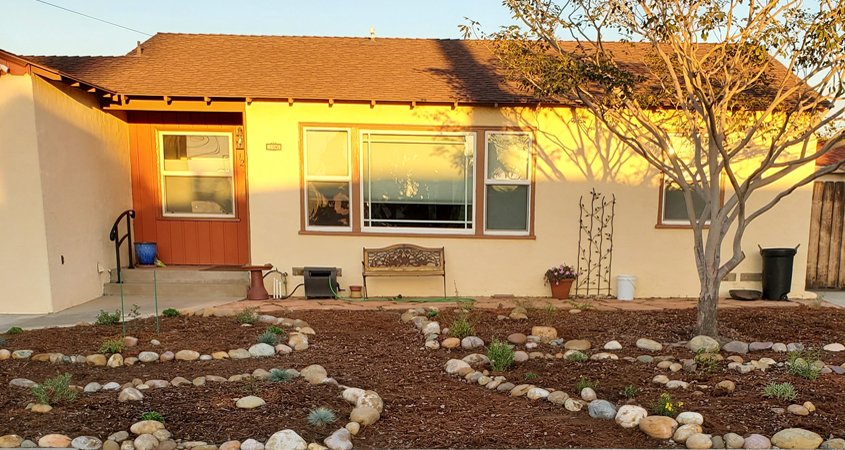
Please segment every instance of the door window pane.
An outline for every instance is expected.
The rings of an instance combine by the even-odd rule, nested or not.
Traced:
[[[308,224],[315,226],[348,226],[350,221],[349,182],[307,182],[307,200],[309,215]]]
[[[415,135],[364,133],[363,167],[364,225],[370,227],[472,229],[473,216],[474,168],[474,153],[466,135]]]
[[[529,196],[529,186],[519,185],[495,185],[493,186],[487,186],[487,193],[486,221],[488,229],[523,231],[528,229],[527,216],[524,212],[528,210]]]
[[[177,176],[164,176],[165,198],[165,213],[182,214],[198,214],[231,215],[234,211],[234,204],[232,184],[232,179],[227,177]]]
[[[183,135],[165,134],[162,139],[165,171],[188,171],[196,173],[211,173],[228,174],[231,170],[229,142],[228,136],[220,135]]]

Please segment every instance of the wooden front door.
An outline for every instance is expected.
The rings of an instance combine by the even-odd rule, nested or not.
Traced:
[[[249,237],[246,174],[246,153],[242,145],[235,145],[236,131],[242,124],[242,115],[238,113],[186,113],[134,112],[129,114],[133,206],[137,214],[134,225],[136,241],[157,242],[159,259],[167,265],[240,265],[249,263]]]
[[[842,235],[845,230],[845,182],[839,181],[819,181],[814,184],[809,241],[807,277],[806,283],[807,289],[845,289],[845,265],[842,260],[845,255],[845,240]]]

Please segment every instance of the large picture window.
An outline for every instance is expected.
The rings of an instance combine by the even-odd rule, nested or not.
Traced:
[[[306,223],[307,229],[340,231],[351,230],[350,203],[351,170],[350,161],[350,131],[346,129],[304,129],[304,156]]]
[[[231,133],[192,132],[160,132],[160,147],[161,154],[160,165],[163,216],[212,217],[235,217],[232,147]]]
[[[363,212],[363,230],[378,229],[383,231],[416,229],[429,231],[446,230],[453,232],[471,232],[474,228],[474,135],[470,133],[420,133],[363,131],[361,137],[361,177]]]
[[[486,158],[485,183],[485,231],[491,234],[527,234],[529,230],[529,213],[531,193],[531,135],[523,132],[486,132],[485,137]]]

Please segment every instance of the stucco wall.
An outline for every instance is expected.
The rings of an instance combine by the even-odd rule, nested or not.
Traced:
[[[47,257],[47,245],[45,231],[32,83],[30,75],[18,76],[5,75],[0,77],[0,231],[2,246],[0,253],[0,313],[33,313],[50,311],[52,306]]]
[[[117,215],[131,207],[131,185],[128,149],[128,128],[125,122],[100,110],[92,96],[76,89],[35,78],[34,91],[35,110],[46,230],[46,238],[53,303],[52,310],[61,310],[84,302],[101,295],[107,272],[100,272],[99,268],[109,269],[115,266],[113,243],[109,241],[108,234]]]
[[[340,285],[360,284],[361,249],[405,242],[426,246],[446,246],[448,294],[540,296],[549,295],[541,277],[547,267],[564,262],[575,264],[578,250],[579,199],[594,190],[617,197],[612,275],[629,274],[638,276],[637,297],[696,297],[699,289],[692,252],[692,233],[685,229],[656,229],[659,178],[640,158],[622,151],[603,136],[586,136],[572,124],[570,109],[548,109],[519,111],[422,106],[356,105],[255,102],[246,108],[251,232],[251,255],[254,263],[270,262],[286,272],[295,266],[324,265],[342,267],[344,274]],[[303,122],[334,124],[364,124],[377,129],[377,125],[464,126],[533,126],[540,130],[537,135],[535,239],[479,239],[475,238],[314,235],[300,234],[300,171],[299,124]],[[747,258],[736,271],[738,280],[742,273],[759,273],[761,264],[758,247],[807,245],[811,190],[805,187],[791,196],[749,228],[743,246]],[[374,278],[369,286],[371,295],[437,295],[441,290],[439,278]],[[804,296],[806,255],[800,251],[795,261],[792,296]],[[759,288],[759,282],[725,282],[722,290],[743,286]],[[265,143],[282,143],[282,151],[266,151]],[[761,193],[757,202],[769,197],[770,193]],[[293,277],[291,287],[302,280]]]

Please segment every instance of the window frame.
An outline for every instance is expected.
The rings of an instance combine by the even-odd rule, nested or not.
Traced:
[[[305,231],[314,231],[334,233],[347,233],[353,231],[353,223],[354,217],[352,209],[353,201],[352,190],[353,182],[352,161],[353,155],[352,142],[352,129],[347,127],[315,126],[302,127],[302,152],[301,156],[302,180],[303,223]],[[330,176],[309,176],[308,171],[308,131],[337,131],[346,132],[347,137],[346,144],[347,173],[346,177]],[[350,209],[349,216],[349,224],[345,226],[310,225],[309,220],[310,215],[308,197],[308,182],[346,182],[348,186],[347,193],[349,200]]]
[[[664,220],[665,200],[665,189],[667,181],[666,175],[662,173],[660,175],[660,182],[658,196],[658,201],[657,222],[654,228],[675,229],[690,229],[694,226],[687,220]],[[724,205],[725,188],[724,187],[724,177],[720,175],[719,180],[720,189],[719,204],[720,207]],[[708,228],[711,220],[707,220],[704,225],[704,228]]]
[[[159,176],[158,185],[159,183],[161,213],[163,218],[198,219],[237,219],[237,204],[235,180],[235,152],[233,138],[233,132],[225,131],[190,131],[168,130],[157,130]],[[164,136],[227,136],[229,147],[229,164],[230,170],[228,175],[224,176],[214,173],[191,171],[165,171],[164,142]],[[232,214],[202,213],[172,213],[167,211],[167,191],[165,181],[166,176],[175,177],[200,177],[227,178],[231,179]]]
[[[484,225],[483,234],[494,236],[526,236],[530,235],[532,227],[533,202],[534,158],[534,134],[528,131],[498,130],[484,130],[484,146],[483,191],[483,219]],[[489,151],[489,136],[494,134],[513,135],[526,135],[529,139],[527,175],[525,180],[497,180],[488,178],[488,173],[490,156]],[[488,228],[488,222],[487,213],[488,201],[487,190],[488,186],[497,186],[500,185],[527,186],[528,191],[528,195],[526,207],[526,226],[525,230],[497,230]]]
[[[478,176],[478,166],[477,131],[465,131],[413,130],[370,127],[360,127],[358,131],[358,139],[359,149],[358,153],[359,193],[359,224],[361,232],[365,234],[408,234],[421,235],[430,234],[464,236],[476,234],[477,226],[476,220],[477,200],[476,192]],[[471,204],[473,209],[471,214],[467,214],[470,228],[431,228],[409,227],[375,227],[365,225],[365,197],[364,193],[366,189],[364,163],[365,158],[369,155],[364,142],[364,135],[380,135],[390,135],[433,136],[464,136],[466,140],[464,145],[472,151],[473,167],[473,183],[471,187]]]

